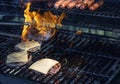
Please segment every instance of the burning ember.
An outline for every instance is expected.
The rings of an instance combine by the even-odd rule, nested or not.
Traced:
[[[61,26],[63,25],[61,23],[63,19],[66,15],[67,14],[63,13],[59,16],[53,14],[49,11],[47,11],[43,14],[38,13],[40,12],[32,11],[31,13],[30,9],[31,3],[29,2],[28,1],[26,9],[24,11],[25,22],[30,23],[30,25],[24,25],[22,33],[22,40],[25,41],[29,41],[30,39],[32,40],[36,40],[38,39],[42,41],[49,39],[49,38],[54,36],[56,32],[56,25]]]

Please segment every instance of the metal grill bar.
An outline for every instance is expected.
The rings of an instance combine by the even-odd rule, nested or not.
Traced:
[[[111,42],[104,40],[93,38],[88,38],[83,36],[85,35],[76,35],[72,33],[65,31],[59,30],[58,34],[55,38],[50,40],[49,42],[43,43],[41,50],[34,53],[32,53],[33,57],[32,61],[27,64],[26,65],[14,68],[13,68],[6,66],[5,61],[6,56],[10,53],[15,51],[13,49],[14,45],[21,41],[20,40],[18,37],[18,41],[14,41],[17,39],[5,37],[0,37],[1,41],[0,46],[0,55],[2,55],[0,61],[1,65],[0,66],[0,71],[5,74],[9,74],[14,76],[21,77],[27,79],[32,80],[43,83],[51,83],[51,84],[59,82],[59,83],[80,84],[80,83],[85,84],[90,84],[97,83],[104,84],[110,82],[116,75],[120,70],[120,65],[119,67],[120,59],[120,58],[119,58],[115,56],[110,58],[108,55],[104,56],[100,54],[102,53],[90,54],[90,53],[100,52],[101,50],[104,51],[104,46],[106,43],[108,48]],[[44,75],[40,73],[36,73],[33,71],[28,69],[29,66],[33,63],[39,59],[44,58],[46,57],[58,60],[62,65],[62,67],[58,73],[52,76],[48,75]],[[115,47],[115,44],[111,44],[114,45],[111,47]],[[116,48],[119,49],[120,49],[120,47]],[[12,43],[12,45],[8,45]],[[84,52],[86,53],[81,53]],[[92,52],[91,50],[92,48]]]
[[[19,35],[12,34],[1,32],[0,31],[0,35],[11,37],[17,38],[21,38],[21,36]]]

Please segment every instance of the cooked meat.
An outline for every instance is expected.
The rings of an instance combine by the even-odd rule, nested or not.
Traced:
[[[88,6],[86,4],[82,3],[80,7],[81,10],[83,10]]]
[[[86,4],[90,1],[92,0],[84,0],[83,3]]]
[[[68,4],[67,8],[71,9],[76,6],[77,2],[78,1],[73,1],[71,2],[69,3],[71,4]]]
[[[18,62],[27,62],[28,60],[28,53],[25,51],[21,51],[23,52],[14,52],[8,55],[7,58],[7,63]]]
[[[94,2],[96,0],[85,0],[77,5],[76,6],[76,7],[81,9],[82,10],[86,9],[86,8],[91,6]]]
[[[36,41],[28,41],[26,42],[22,42],[16,45],[15,48],[18,49],[26,51],[29,51],[34,52],[40,49],[41,45],[42,44]]]
[[[94,11],[103,5],[104,1],[102,0],[99,1],[92,5],[89,9],[93,11]]]
[[[28,35],[28,38],[32,40],[39,41],[39,42],[42,41],[46,41],[50,39],[51,37],[52,39],[52,30],[44,31],[45,30],[41,30],[39,33],[37,30],[33,29],[33,31],[32,29]]]
[[[55,8],[58,9],[64,0],[58,0],[54,5]]]
[[[63,1],[60,7],[63,8],[67,7],[67,5],[73,0],[66,0],[64,1]]]
[[[45,74],[52,74],[52,75],[58,72],[61,67],[61,65],[58,61],[51,59],[47,58],[43,58],[45,59],[42,59],[32,64],[29,68],[29,69],[36,70],[34,71],[39,72]]]
[[[78,4],[82,2],[84,0],[77,0],[77,2]]]
[[[80,3],[76,5],[76,8],[80,8],[82,4],[83,3]]]
[[[86,3],[88,8],[92,5],[94,4],[95,0],[91,0]]]
[[[31,55],[27,55],[29,54],[25,51],[21,51],[23,52],[15,52],[8,55],[6,60],[6,64],[9,66],[14,67],[23,65],[30,61],[32,58],[32,56]]]
[[[50,69],[48,73],[52,75],[57,73],[60,69],[61,68],[61,64],[59,63],[56,64]]]

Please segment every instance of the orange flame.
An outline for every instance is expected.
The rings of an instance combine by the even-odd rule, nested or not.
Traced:
[[[33,27],[40,33],[38,34],[46,34],[45,30],[46,32],[46,30],[56,28],[56,25],[61,26],[63,25],[61,23],[63,19],[66,15],[67,14],[63,13],[59,16],[53,14],[49,11],[46,11],[43,15],[38,13],[39,12],[34,11],[30,12],[30,9],[31,3],[29,2],[28,1],[26,9],[24,11],[25,22],[31,23],[33,25],[27,26],[29,25],[24,25],[22,33],[22,37],[21,35],[23,41],[28,41],[29,39],[27,37],[30,31]]]

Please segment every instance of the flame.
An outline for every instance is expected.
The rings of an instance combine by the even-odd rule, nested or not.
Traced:
[[[43,14],[38,13],[40,12],[32,11],[31,13],[30,9],[31,3],[29,2],[28,1],[26,9],[24,11],[25,22],[33,24],[31,25],[24,25],[21,38],[22,38],[23,41],[29,41],[29,39],[27,37],[31,29],[34,28],[40,33],[38,34],[46,35],[46,32],[44,31],[50,30],[54,28],[55,30],[56,26],[56,25],[61,26],[63,25],[61,23],[63,19],[66,15],[65,13],[61,13],[61,15],[59,16],[53,14],[49,11],[47,11]]]

